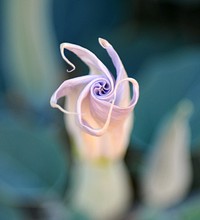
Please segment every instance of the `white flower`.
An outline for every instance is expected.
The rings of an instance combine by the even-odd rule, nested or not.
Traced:
[[[90,51],[80,46],[74,44],[66,43],[61,44],[61,53],[64,60],[73,67],[70,72],[74,70],[75,66],[67,59],[64,53],[64,48],[76,54],[89,67],[90,71],[89,75],[75,78],[64,81],[52,96],[50,102],[52,107],[58,108],[62,111],[67,114],[66,125],[68,132],[73,138],[81,157],[92,158],[105,158],[114,159],[121,158],[125,152],[128,144],[133,122],[133,110],[138,100],[139,94],[139,87],[136,80],[128,77],[121,61],[118,55],[112,46],[106,40],[99,38],[99,43],[109,54],[116,69],[116,80],[104,64]],[[57,102],[62,97],[67,97],[65,108],[62,108]],[[131,99],[130,92],[129,83],[132,84],[133,95]]]

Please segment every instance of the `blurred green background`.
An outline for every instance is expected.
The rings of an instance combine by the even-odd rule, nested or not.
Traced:
[[[0,220],[25,219],[87,219],[87,217],[71,211],[64,201],[64,196],[68,186],[72,158],[68,136],[65,130],[62,113],[51,108],[49,102],[51,96],[60,83],[69,77],[66,72],[67,67],[60,55],[59,46],[61,42],[69,42],[84,46],[92,51],[114,72],[114,69],[106,53],[98,44],[98,36],[107,39],[114,47],[120,56],[129,76],[137,79],[140,85],[140,99],[135,111],[135,124],[130,143],[125,159],[132,181],[132,185],[135,192],[135,199],[129,214],[134,212],[136,206],[142,206],[139,177],[145,163],[145,158],[151,151],[152,140],[160,122],[182,100],[186,98],[192,101],[194,107],[194,111],[190,119],[191,136],[190,149],[193,174],[191,189],[184,201],[169,210],[150,215],[146,214],[147,210],[141,207],[141,212],[145,213],[142,219],[200,219],[200,213],[200,104],[200,0],[103,0],[99,1],[95,0],[0,0],[0,43],[1,47],[0,66]],[[86,75],[88,70],[74,55],[69,54],[71,60],[77,67],[76,72],[69,76]]]

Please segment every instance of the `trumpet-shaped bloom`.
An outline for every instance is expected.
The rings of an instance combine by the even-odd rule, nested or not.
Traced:
[[[103,39],[99,38],[100,45],[106,50],[114,65],[116,70],[116,80],[104,64],[90,51],[80,46],[69,43],[62,43],[60,47],[62,57],[72,68],[71,72],[76,68],[66,57],[63,50],[67,49],[77,55],[89,68],[89,75],[78,77],[64,81],[51,97],[50,103],[52,107],[59,109],[67,115],[66,120],[66,126],[69,133],[73,138],[76,145],[81,156],[88,158],[98,158],[103,157],[112,159],[122,157],[127,147],[133,122],[133,110],[138,100],[139,94],[139,87],[136,80],[128,77],[123,65],[118,55],[110,43]],[[64,108],[59,105],[58,100],[62,97],[66,97],[66,103]],[[130,92],[130,88],[129,84],[131,84],[133,94],[131,99]]]

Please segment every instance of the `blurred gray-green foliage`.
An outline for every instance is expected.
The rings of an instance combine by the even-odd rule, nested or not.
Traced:
[[[47,128],[45,130],[39,127],[29,127],[24,125],[19,121],[9,115],[9,119],[5,117],[1,120],[0,135],[1,145],[0,152],[0,165],[1,177],[0,181],[1,189],[1,202],[3,202],[7,199],[13,202],[25,204],[34,200],[43,199],[45,195],[52,197],[60,195],[62,197],[66,183],[67,171],[68,164],[67,163],[67,156],[58,141],[57,142],[55,136],[55,131]]]
[[[200,116],[200,99],[199,95],[200,85],[200,50],[199,46],[192,46],[190,47],[185,47],[172,52],[169,52],[159,57],[151,59],[150,58],[147,64],[146,62],[140,70],[140,75],[138,79],[141,81],[140,88],[141,88],[140,97],[140,101],[137,106],[136,111],[136,117],[144,119],[142,120],[137,120],[135,124],[135,130],[133,134],[135,138],[143,141],[143,144],[147,146],[151,139],[159,122],[165,114],[175,107],[176,104],[184,97],[192,101],[194,105],[194,112],[191,119],[192,139],[192,147],[198,147],[200,140],[200,124],[197,123]],[[144,79],[144,73],[148,73],[148,77]]]
[[[43,54],[48,53],[42,43],[31,37],[28,52],[25,47],[21,49],[11,48],[5,53],[5,45],[9,44],[9,39],[5,38],[4,32],[9,30],[5,21],[5,11],[9,12],[5,5],[6,0],[1,0],[0,5],[0,43],[1,47],[0,72],[0,219],[51,219],[41,215],[48,216],[51,210],[55,215],[59,211],[63,219],[85,219],[80,213],[75,213],[68,207],[66,212],[63,198],[67,189],[69,176],[69,165],[71,158],[67,136],[60,113],[51,109],[49,105],[50,92],[55,90],[61,81],[68,77],[65,71],[66,65],[61,59],[59,52],[59,44],[63,42],[70,42],[79,44],[94,51],[113,71],[113,67],[105,52],[98,46],[97,37],[103,37],[109,40],[117,50],[127,70],[129,76],[135,77],[139,81],[141,94],[139,102],[135,110],[135,125],[126,157],[127,165],[133,178],[136,201],[140,203],[140,190],[138,182],[138,177],[143,161],[143,156],[150,151],[149,147],[159,121],[183,98],[189,98],[194,104],[195,110],[190,122],[192,133],[192,144],[191,148],[194,176],[191,192],[200,189],[200,177],[198,173],[198,169],[200,158],[200,95],[200,4],[199,0],[177,0],[151,1],[147,0],[107,1],[88,0],[84,1],[60,0],[45,1],[48,6],[48,12],[44,18],[49,22],[46,31],[51,37],[52,47],[56,51],[49,51],[61,62],[53,61],[62,68],[51,77],[56,77],[55,88],[50,88],[54,83],[38,76],[38,85],[44,85],[44,92],[40,86],[41,97],[38,97],[38,91],[32,91],[26,86],[31,84],[31,76],[27,74],[34,74],[34,67],[38,65],[34,56],[34,49],[30,46],[34,41]],[[25,75],[19,73],[13,65],[16,61],[11,54],[16,54],[22,62],[28,56],[31,65],[25,64],[26,68],[32,68],[30,72],[25,71]],[[187,210],[188,206],[193,212],[182,211],[186,219],[199,219],[199,212],[192,210],[200,204],[197,198],[197,205],[176,207],[176,210]],[[48,56],[44,56],[37,61],[44,61],[41,70],[45,77],[50,80],[50,63],[45,62]],[[87,69],[73,56],[69,54],[71,59],[77,66],[77,74],[84,74]],[[19,5],[19,10],[23,11],[26,4],[26,0],[15,0]],[[14,81],[12,77],[17,75],[27,77],[21,81]],[[53,201],[56,205],[43,207],[44,202]],[[14,29],[10,29],[7,33],[15,39]],[[43,105],[35,100],[41,100],[42,95],[46,100]],[[22,25],[22,36],[27,34]],[[42,39],[48,41],[49,36],[44,35]],[[174,219],[180,219],[174,210]],[[165,219],[154,216],[150,219]],[[30,22],[28,17],[23,22]],[[22,89],[22,94],[15,89]],[[32,4],[35,0],[28,2]]]

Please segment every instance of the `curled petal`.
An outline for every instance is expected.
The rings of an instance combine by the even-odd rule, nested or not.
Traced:
[[[80,95],[77,102],[77,109],[79,126],[88,133],[95,136],[100,136],[104,134],[110,124],[111,121],[118,121],[122,118],[124,118],[128,116],[133,109],[135,105],[137,102],[139,95],[139,87],[137,81],[131,78],[121,79],[116,85],[115,88],[111,102],[107,102],[103,100],[97,99],[97,98],[94,93],[90,94],[91,85],[93,84],[95,80],[91,81],[83,90],[80,94]],[[132,83],[133,91],[133,96],[128,106],[122,107],[115,105],[116,95],[117,97],[117,91],[121,83],[126,82],[124,81],[128,81]],[[96,116],[95,119],[101,121],[103,125],[101,128],[94,128],[90,126],[90,125],[83,117],[84,112],[82,112],[82,103],[85,98],[88,98],[89,95],[91,95],[90,104],[92,114]]]
[[[99,37],[99,42],[101,46],[105,49],[106,49],[106,50],[111,58],[114,65],[116,69],[117,73],[117,78],[116,83],[122,79],[127,77],[127,75],[123,65],[120,58],[117,53],[112,46],[107,40],[100,38]]]
[[[61,55],[66,62],[71,65],[73,69],[67,72],[70,72],[74,70],[75,68],[75,67],[66,57],[64,53],[64,49],[66,49],[72,52],[78,56],[89,68],[90,70],[90,74],[105,74],[108,78],[110,82],[112,85],[113,87],[113,78],[107,68],[97,57],[95,57],[97,56],[87,49],[77,45],[69,43],[62,43],[60,46]]]
[[[117,78],[116,80],[116,84],[121,80],[125,78],[127,78],[127,74],[120,58],[115,50],[112,46],[107,40],[100,38],[99,37],[99,42],[102,47],[106,50],[110,57],[115,67],[116,71]],[[123,102],[124,97],[129,97],[129,89],[128,84],[124,84],[126,83],[122,84],[121,84],[118,90],[117,96],[117,100],[116,100],[119,105],[122,100]],[[122,91],[124,92],[121,92]]]
[[[76,77],[78,78],[71,79],[64,81],[54,93],[51,98],[50,100],[50,104],[53,108],[57,108],[63,112],[67,114],[78,114],[75,112],[70,112],[61,107],[58,103],[57,105],[58,100],[62,97],[66,96],[66,97],[75,89],[80,89],[84,87],[89,82],[94,79],[98,77],[97,76],[93,76],[89,75],[88,76]]]

